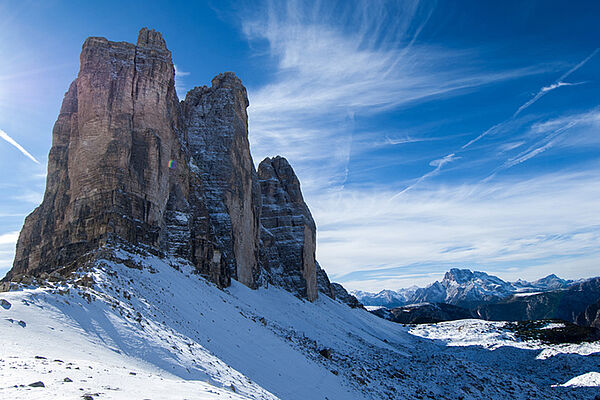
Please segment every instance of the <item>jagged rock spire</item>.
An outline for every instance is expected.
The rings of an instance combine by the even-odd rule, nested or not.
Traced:
[[[249,287],[255,287],[258,274],[260,191],[249,147],[247,115],[248,100],[246,90],[239,78],[231,71],[217,75],[212,81],[212,87],[197,87],[188,92],[182,106],[190,152],[201,179],[206,202],[210,215],[210,225],[216,236],[228,274]]]
[[[261,262],[268,272],[272,282],[289,290],[313,300],[317,298],[317,270],[315,257],[316,245],[316,227],[311,214],[302,196],[299,180],[287,160],[279,156],[272,158],[266,158],[259,164],[258,175],[262,194],[261,229]]]
[[[315,261],[316,226],[302,196],[299,179],[284,157],[267,158],[261,163],[257,174],[249,149],[247,108],[249,104],[246,90],[241,81],[232,71],[219,74],[212,81],[212,87],[197,87],[188,92],[183,102],[178,102],[174,85],[174,68],[170,53],[161,34],[148,28],[141,28],[136,45],[124,42],[113,42],[101,37],[90,37],[83,43],[79,74],[66,93],[59,116],[52,133],[53,141],[49,156],[47,184],[43,202],[26,219],[18,241],[14,265],[2,282],[73,271],[100,248],[114,249],[122,245],[186,259],[195,265],[197,272],[221,287],[228,286],[233,278],[254,289],[263,278],[313,301],[320,290],[333,298],[336,294],[325,273]]]
[[[167,50],[166,44],[163,38],[161,33],[156,31],[153,29],[149,30],[148,28],[144,27],[139,32],[136,46],[141,47],[156,47]]]
[[[65,96],[59,117],[53,131],[53,143],[49,156],[47,185],[43,202],[26,220],[17,245],[14,267],[8,274],[8,278],[20,275],[47,272],[75,261],[81,255],[116,237],[131,243],[147,245],[160,248],[163,242],[164,210],[172,188],[179,187],[186,193],[186,177],[168,169],[169,160],[176,160],[181,165],[187,164],[179,140],[178,102],[174,87],[174,70],[170,55],[159,33],[142,29],[138,46],[122,42],[114,42],[98,37],[87,38],[82,48],[80,72]],[[156,51],[157,47],[166,51]]]

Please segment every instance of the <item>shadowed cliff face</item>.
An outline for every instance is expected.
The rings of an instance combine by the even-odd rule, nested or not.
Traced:
[[[217,241],[208,221],[208,212],[201,176],[189,167],[193,164],[187,145],[187,136],[174,86],[174,69],[171,56],[160,33],[144,28],[140,32],[136,45],[93,37],[86,40],[82,48],[80,73],[67,93],[57,122],[53,131],[53,144],[49,157],[47,186],[43,202],[26,220],[19,239],[13,268],[4,280],[17,279],[24,276],[42,276],[76,261],[83,255],[110,241],[126,243],[192,260],[201,274],[221,286],[229,285],[231,274],[226,270]]]
[[[261,223],[263,228],[261,232],[261,260],[263,265],[269,273],[272,282],[313,300],[317,297],[317,276],[315,256],[316,244],[316,227],[311,214],[303,199],[298,178],[285,158],[277,156],[273,158],[267,158],[260,163],[258,170],[258,175],[261,187],[262,201]]]
[[[258,270],[259,225],[260,205],[260,189],[257,182],[255,169],[250,153],[248,137],[247,112],[248,103],[246,90],[239,79],[233,73],[229,72],[216,76],[212,82],[212,87],[197,87],[188,92],[182,106],[191,156],[201,179],[205,196],[204,200],[210,212],[210,225],[215,234],[222,253],[222,257],[230,275],[250,287],[255,287]]]

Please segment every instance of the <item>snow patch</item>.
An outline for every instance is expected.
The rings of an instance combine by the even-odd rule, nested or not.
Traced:
[[[585,374],[575,377],[563,384],[558,386],[569,387],[600,387],[600,372],[590,372]]]

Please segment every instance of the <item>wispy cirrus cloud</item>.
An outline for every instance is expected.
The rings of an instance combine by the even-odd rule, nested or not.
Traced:
[[[19,231],[15,231],[11,232],[0,235],[0,245],[4,246],[5,245],[15,245],[17,241],[19,235]]]
[[[513,118],[517,116],[523,111],[538,101],[541,97],[545,95],[551,91],[556,89],[562,86],[570,86],[578,84],[564,82],[569,76],[578,70],[591,60],[600,50],[600,48],[596,48],[593,52],[584,59],[577,64],[562,75],[552,84],[546,87],[542,87],[534,97],[527,102],[520,106],[517,110],[513,115]]]
[[[547,86],[542,87],[532,98],[520,106],[509,119],[493,126],[461,147],[465,149],[485,137],[498,131],[524,111],[536,102],[543,96],[552,91],[562,86],[570,86],[582,84],[585,82],[571,83],[564,82],[562,81],[585,65],[591,59],[597,54],[600,48],[597,48],[588,56],[562,75],[553,83]]]
[[[426,142],[443,140],[448,139],[443,137],[425,137],[415,138],[408,136],[396,138],[386,137],[384,143],[382,144],[395,145],[413,143]]]
[[[588,63],[600,50],[600,48],[596,48],[593,52],[577,64],[561,75],[556,81],[549,85],[543,87],[529,100],[520,106],[511,117],[503,121],[492,126],[485,131],[463,145],[455,152],[462,152],[489,135],[494,135],[505,130],[520,114],[539,100],[543,96],[556,89],[563,86],[576,86],[586,82],[578,82],[572,83],[563,81],[568,77]],[[563,127],[558,130],[544,139],[542,144],[538,144],[533,148],[528,149],[512,159],[507,161],[484,180],[488,181],[494,177],[500,171],[522,163],[542,153],[554,145],[556,136],[559,136],[562,132],[567,131],[578,122],[572,122],[569,126]],[[397,194],[399,195],[419,184],[430,177],[440,174],[441,167],[437,165],[434,170],[427,173],[416,179],[415,182],[402,191]]]
[[[440,276],[451,266],[464,266],[497,272],[501,276],[537,278],[554,272],[565,277],[578,277],[597,274],[597,260],[600,255],[600,189],[598,168],[590,172],[552,174],[525,180],[516,180],[457,186],[426,186],[406,193],[398,198],[386,186],[367,191],[346,191],[342,194],[323,193],[313,208],[313,214],[319,223],[319,240],[318,257],[332,277],[354,289],[398,288],[410,282],[422,284],[433,281],[430,275],[422,277],[422,281],[405,278],[417,270],[425,274]],[[385,274],[386,279],[372,275],[378,271]],[[510,267],[520,267],[517,274]],[[577,261],[586,259],[584,264]]]
[[[542,92],[547,92],[563,86],[577,86],[585,83],[587,82],[557,82],[545,87],[543,87],[539,90]]]
[[[190,72],[186,72],[181,70],[176,64],[174,64],[175,76],[175,85],[177,96],[181,99],[185,98],[185,96],[187,92],[187,87],[185,83],[185,77],[190,75]]]
[[[37,164],[40,164],[40,162],[24,148],[5,132],[4,131],[0,129],[0,138],[4,139],[7,142],[15,147],[23,154],[31,160]]]
[[[275,71],[270,82],[250,91],[249,121],[253,154],[259,159],[277,152],[290,158],[309,191],[344,185],[351,154],[361,152],[361,146],[353,146],[368,135],[372,141],[385,138],[385,132],[374,133],[356,128],[355,115],[373,115],[417,103],[460,94],[477,87],[538,72],[535,67],[505,71],[475,70],[468,61],[475,55],[466,50],[453,50],[419,43],[419,37],[434,9],[415,0],[398,3],[363,1],[334,6],[326,1],[309,6],[303,2],[270,3],[242,21],[244,33],[250,42],[266,43],[268,54],[275,64]],[[330,170],[328,178],[322,175]],[[313,182],[320,186],[310,187]]]
[[[596,108],[591,110],[577,113],[573,113],[562,115],[543,121],[534,123],[531,127],[530,131],[537,133],[544,133],[561,128],[568,125],[574,124],[597,128],[600,124],[600,108]],[[592,131],[591,134],[597,137],[597,131]]]
[[[461,157],[456,156],[453,152],[439,159],[432,160],[429,164],[430,166],[435,167],[433,170],[425,174],[418,179],[413,183],[394,195],[393,197],[394,199],[400,196],[413,189],[417,186],[422,182],[429,178],[438,174],[444,165],[448,164],[461,158]]]
[[[14,256],[15,248],[19,235],[19,231],[12,231],[4,234],[0,234],[0,277],[4,277],[5,273],[11,268]]]
[[[529,160],[541,154],[554,147],[570,147],[575,146],[588,148],[592,145],[600,145],[600,140],[597,134],[600,124],[600,112],[597,108],[589,111],[565,115],[547,120],[542,122],[537,122],[531,125],[527,131],[521,136],[529,141],[520,141],[511,147],[506,144],[499,145],[502,151],[509,151],[521,147],[528,142],[527,148],[508,158],[489,175],[484,181],[488,181],[493,178],[501,171],[511,168]],[[576,133],[576,138],[569,140],[569,136],[575,136]]]
[[[555,143],[560,135],[566,132],[576,124],[576,122],[571,122],[552,132],[536,143],[520,153],[505,162],[501,167],[501,169],[507,169],[524,162],[551,148]]]
[[[35,191],[27,188],[21,189],[21,193],[15,195],[13,198],[21,202],[31,203],[37,205],[38,205],[42,202],[44,194],[42,191]]]
[[[479,149],[472,146],[483,138],[517,127],[524,131],[533,121],[524,112],[536,99],[515,116],[497,124],[470,140],[449,141],[419,154],[400,153],[391,148],[397,145],[418,146],[462,131],[462,127],[446,129],[441,123],[426,131],[408,123],[405,129],[384,123],[365,126],[364,119],[412,108],[426,115],[440,103],[454,96],[475,92],[487,85],[549,71],[539,66],[508,70],[482,63],[480,52],[421,43],[419,39],[432,14],[429,4],[410,2],[315,3],[309,6],[305,2],[268,3],[253,14],[245,11],[242,24],[247,39],[272,61],[266,83],[250,89],[249,122],[252,151],[257,160],[277,153],[288,157],[301,179],[304,193],[318,224],[318,259],[332,277],[357,288],[398,288],[401,276],[415,275],[415,269],[424,270],[419,279],[430,279],[449,267],[466,263],[484,267],[502,264],[505,271],[515,268],[542,268],[561,257],[569,257],[572,266],[585,255],[588,269],[590,255],[598,254],[598,233],[600,221],[588,215],[598,215],[598,189],[591,187],[598,175],[573,173],[456,186],[422,184],[448,167],[467,163]],[[551,135],[550,130],[528,138],[512,135],[509,142],[494,143],[494,161],[503,162]],[[361,165],[361,172],[386,164],[386,176],[368,182],[352,183],[348,165]],[[408,182],[390,169],[407,169],[424,159],[432,170]],[[579,83],[565,80],[588,61],[584,60],[554,82],[539,89],[546,93]],[[483,174],[494,169],[487,164]],[[373,280],[359,274],[368,272]],[[431,157],[432,149],[440,155]]]

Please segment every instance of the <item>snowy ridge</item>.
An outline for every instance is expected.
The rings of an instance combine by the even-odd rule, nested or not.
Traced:
[[[474,306],[482,302],[499,300],[514,295],[525,296],[529,293],[536,293],[566,288],[575,281],[564,280],[553,274],[532,282],[521,280],[514,282],[507,282],[495,276],[484,272],[465,269],[451,268],[441,281],[436,281],[424,288],[413,287],[396,290],[389,290],[385,289],[377,293],[373,293],[361,291],[351,291],[363,305],[374,306],[381,306],[392,308],[414,303],[428,302],[433,303],[444,303],[468,307]]]
[[[367,291],[353,290],[349,292],[356,297],[363,305],[371,307],[376,307],[374,306],[391,308],[400,306],[411,302],[415,292],[418,288],[416,285],[411,287],[394,291],[395,290],[384,289],[377,293],[365,292]]]
[[[193,267],[178,259],[165,259],[115,250],[116,257],[98,260],[86,270],[79,272],[80,281],[88,286],[66,282],[0,294],[4,301],[0,310],[0,398],[79,398],[85,393],[95,399],[168,398],[293,399],[388,399],[392,398],[481,399],[531,398],[573,399],[591,395],[590,388],[552,387],[588,372],[598,358],[593,354],[582,363],[580,354],[560,354],[541,360],[529,349],[514,349],[517,353],[508,355],[538,371],[526,376],[512,366],[507,355],[484,347],[448,347],[446,342],[421,338],[402,325],[383,320],[361,309],[354,309],[322,295],[313,304],[276,287],[250,289],[233,280],[232,287],[222,290],[192,272]],[[26,386],[37,381],[44,382],[45,388]],[[570,370],[558,368],[567,361]]]

